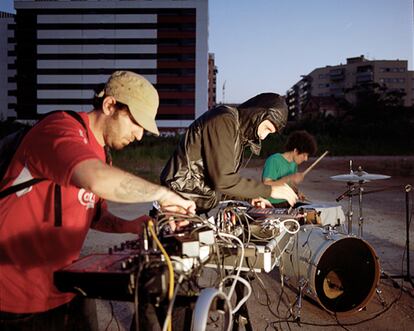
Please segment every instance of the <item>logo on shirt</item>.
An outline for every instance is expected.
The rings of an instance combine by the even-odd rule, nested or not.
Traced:
[[[79,130],[79,134],[83,139],[84,144],[88,144],[88,141],[83,132],[80,128]]]
[[[80,189],[78,193],[78,199],[81,205],[82,205],[86,207],[86,209],[94,208],[96,198],[94,193],[86,191],[85,189]]]

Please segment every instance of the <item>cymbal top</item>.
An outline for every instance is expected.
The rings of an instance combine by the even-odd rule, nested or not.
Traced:
[[[372,180],[376,180],[387,179],[391,177],[387,175],[377,174],[370,174],[364,171],[360,170],[361,171],[352,171],[348,174],[342,174],[329,177],[333,180],[338,181],[340,181],[357,183],[362,182],[368,182]]]

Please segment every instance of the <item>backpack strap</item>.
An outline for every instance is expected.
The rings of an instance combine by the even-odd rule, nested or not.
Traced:
[[[54,223],[55,227],[61,227],[62,225],[62,201],[61,186],[55,183],[54,188],[54,214],[55,218]]]
[[[61,227],[63,222],[62,221],[62,199],[61,186],[55,183],[54,188],[54,212],[55,218],[54,223],[55,227]],[[65,110],[67,111],[63,111],[75,119],[82,125],[85,130],[87,138],[89,139],[88,130],[86,124],[81,116],[77,112],[69,110]]]
[[[33,178],[33,179],[23,182],[19,184],[8,187],[8,188],[1,191],[0,192],[0,199],[1,199],[9,195],[14,193],[31,186],[36,184],[40,182],[45,180],[46,179],[37,178]]]
[[[69,115],[73,117],[75,119],[82,125],[86,132],[87,137],[89,140],[88,130],[88,126],[87,128],[86,124],[83,119],[79,113],[71,110],[65,110],[67,111],[62,111]]]

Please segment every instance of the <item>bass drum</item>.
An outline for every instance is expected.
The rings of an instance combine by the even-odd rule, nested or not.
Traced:
[[[285,277],[287,283],[294,287],[305,286],[304,294],[310,297],[320,304],[324,309],[332,313],[345,314],[351,314],[366,306],[375,292],[380,278],[380,268],[377,255],[372,247],[362,239],[342,234],[335,231],[329,231],[317,226],[308,225],[301,227],[300,231],[295,235],[295,240],[290,244],[282,255],[280,271]]]

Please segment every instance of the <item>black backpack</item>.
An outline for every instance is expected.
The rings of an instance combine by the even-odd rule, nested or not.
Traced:
[[[5,174],[17,149],[25,136],[31,128],[30,126],[23,126],[23,127],[1,139],[0,142],[0,181],[3,180]],[[43,181],[47,179],[44,178],[34,178],[16,185],[11,186],[1,191],[0,192],[0,199],[14,193]],[[59,227],[62,226],[61,194],[61,186],[55,183],[54,192],[54,204],[55,226]],[[87,136],[88,136],[88,129],[82,117],[76,111],[63,111],[78,121],[84,128]],[[97,212],[96,214],[99,218],[101,203],[100,205],[101,199],[97,206]],[[55,112],[50,112],[44,118]],[[107,163],[108,161],[108,153],[107,155]]]

